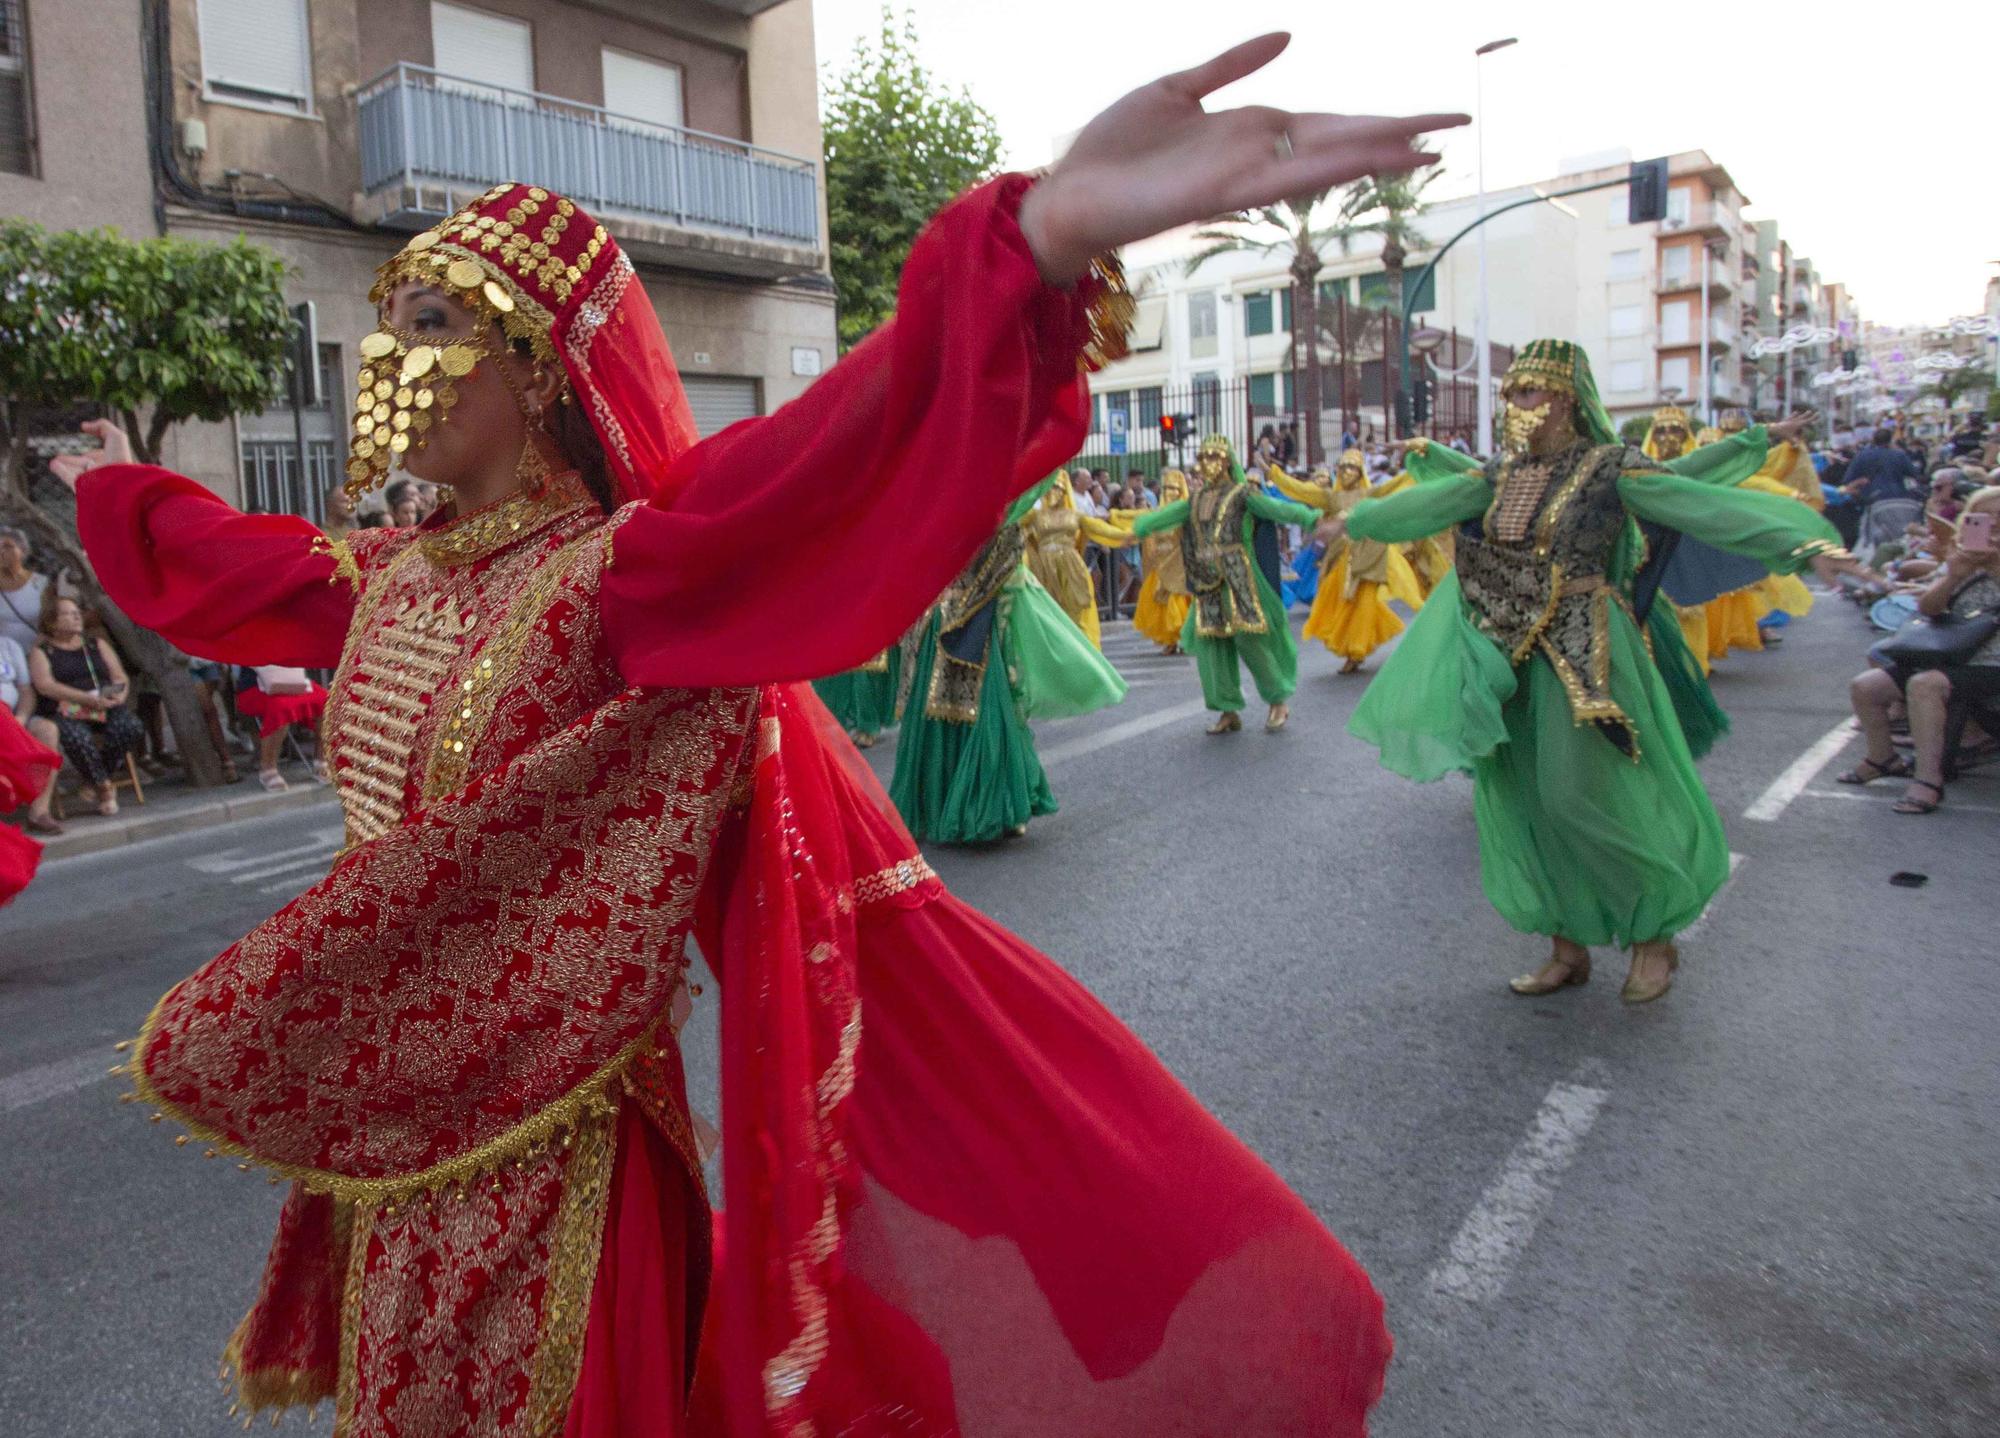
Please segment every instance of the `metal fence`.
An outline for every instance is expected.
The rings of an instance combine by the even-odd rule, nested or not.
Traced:
[[[362,88],[358,101],[364,190],[372,195],[387,187],[482,188],[507,180],[544,185],[587,206],[692,227],[818,246],[820,240],[816,166],[811,161],[722,136],[645,122],[557,97],[467,82],[423,66],[399,64]]]

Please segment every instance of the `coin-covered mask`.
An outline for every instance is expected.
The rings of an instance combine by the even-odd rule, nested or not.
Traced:
[[[456,383],[494,352],[480,339],[470,338],[439,344],[386,324],[359,342],[360,359],[350,436],[350,458],[346,467],[348,494],[357,499],[386,480],[392,467],[409,451],[422,449],[434,424],[444,423],[457,400]]]
[[[1198,450],[1195,462],[1195,475],[1203,484],[1214,484],[1233,479],[1233,450],[1226,438],[1214,434],[1203,441]]]
[[[1526,408],[1510,400],[1506,403],[1502,421],[1502,448],[1509,454],[1519,456],[1529,452],[1536,437],[1549,419],[1554,406],[1551,400],[1531,408]]]

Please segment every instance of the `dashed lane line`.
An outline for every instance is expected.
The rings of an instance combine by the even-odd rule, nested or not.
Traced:
[[[1852,718],[1843,720],[1813,744],[1766,788],[1744,812],[1744,819],[1763,822],[1775,821],[1845,746],[1857,731]]]
[[[1427,1275],[1427,1293],[1434,1303],[1449,1308],[1483,1305],[1498,1299],[1553,1201],[1561,1177],[1575,1157],[1609,1095],[1608,1089],[1583,1081],[1594,1070],[1587,1064],[1569,1079],[1553,1085],[1524,1135],[1458,1230],[1445,1256]]]

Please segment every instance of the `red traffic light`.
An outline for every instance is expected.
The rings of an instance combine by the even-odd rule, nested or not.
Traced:
[[[1170,436],[1175,432],[1177,425],[1176,416],[1169,414],[1160,416],[1159,425],[1162,434]]]

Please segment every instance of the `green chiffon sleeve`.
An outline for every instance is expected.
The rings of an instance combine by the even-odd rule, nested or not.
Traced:
[[[1250,514],[1256,518],[1279,524],[1296,525],[1308,528],[1317,525],[1324,516],[1319,510],[1311,506],[1287,499],[1273,497],[1259,490],[1252,489],[1246,497],[1246,506]]]
[[[1186,521],[1190,503],[1185,500],[1179,500],[1150,511],[1136,518],[1132,525],[1132,531],[1137,537],[1144,538],[1179,526]]]
[[[1667,471],[1685,478],[1708,484],[1735,485],[1757,473],[1768,455],[1769,443],[1765,426],[1756,425],[1722,440],[1703,445],[1662,465]]]
[[[1431,483],[1482,471],[1484,466],[1481,460],[1445,445],[1427,443],[1419,447],[1414,447],[1406,452],[1404,467],[1419,484]]]
[[[1428,479],[1419,474],[1419,482],[1391,496],[1363,501],[1348,515],[1347,530],[1350,537],[1402,544],[1425,538],[1483,513],[1491,501],[1492,489],[1482,472],[1463,470],[1445,477]]]
[[[1625,472],[1618,481],[1620,495],[1628,511],[1640,519],[1660,524],[1726,551],[1753,559],[1775,572],[1791,574],[1808,567],[1813,556],[1840,549],[1840,537],[1833,525],[1795,498],[1733,488],[1723,482],[1698,480],[1655,470]]]
[[[1074,717],[1092,713],[1120,702],[1127,692],[1126,682],[1025,567],[1008,580],[999,599],[999,637],[1001,654],[1017,708],[1024,718],[1040,720]]]

